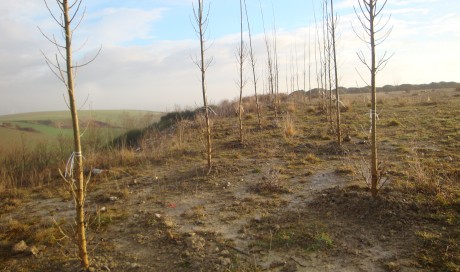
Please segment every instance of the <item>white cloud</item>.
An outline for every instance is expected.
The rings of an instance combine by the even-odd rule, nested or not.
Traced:
[[[161,19],[166,9],[164,8],[156,8],[145,10],[134,8],[106,8],[89,16],[80,30],[79,36],[88,37],[103,44],[118,45],[133,42],[137,40],[150,40],[156,37],[152,36],[154,26],[154,22]]]
[[[191,58],[199,55],[198,40],[162,40],[155,37],[155,27],[171,10],[151,5],[151,1],[120,1],[112,8],[96,8],[90,5],[87,18],[75,34],[79,37],[75,44],[80,44],[84,37],[90,41],[77,57],[89,59],[102,44],[103,48],[100,55],[93,63],[79,70],[77,81],[77,101],[84,101],[88,93],[94,108],[125,108],[159,110],[172,109],[175,104],[194,106],[202,103],[201,98],[199,72]],[[39,25],[48,34],[56,30],[56,26],[39,0],[24,1],[7,1],[0,6],[0,79],[0,114],[16,111],[29,111],[62,109],[66,107],[62,97],[64,89],[62,85],[47,68],[39,50],[43,50],[51,56],[55,49],[41,35],[35,26]],[[401,83],[428,83],[425,81],[460,81],[455,68],[460,61],[460,55],[455,53],[460,47],[460,20],[455,10],[449,11],[412,5],[414,1],[392,2],[387,11],[393,14],[390,23],[395,28],[387,41],[378,47],[378,55],[384,52],[395,53],[387,68],[379,74],[378,85],[393,84],[397,77]],[[235,53],[239,35],[231,33],[220,37],[211,37],[207,56],[215,59],[208,71],[208,87],[210,100],[217,103],[223,99],[234,98],[239,94],[235,83],[237,72]],[[358,26],[353,10],[345,10],[355,4],[357,0],[343,0],[336,5],[341,8],[338,48],[339,68],[341,84],[349,87],[361,82],[355,68],[363,71],[355,53],[360,49],[367,53],[365,45],[356,37],[351,28],[351,22]],[[281,89],[285,92],[287,76],[289,85],[292,74],[297,74],[297,60],[299,68],[299,87],[303,88],[303,45],[308,32],[306,28],[281,29],[277,32]],[[266,54],[263,34],[253,33],[260,87],[266,73]],[[253,90],[249,79],[245,94],[252,94]],[[190,4],[190,0],[175,0],[175,4]],[[316,87],[316,75],[312,70],[312,87]],[[113,1],[101,0],[86,4],[94,5]],[[311,26],[311,44],[314,44],[314,26]],[[436,3],[431,0],[418,0],[417,3]],[[311,55],[312,62],[311,69],[315,69],[313,49]],[[271,32],[271,26],[267,24],[267,30]]]

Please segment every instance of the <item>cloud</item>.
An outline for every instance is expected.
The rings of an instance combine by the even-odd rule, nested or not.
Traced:
[[[88,2],[87,18],[76,32],[75,46],[81,44],[87,37],[89,42],[76,56],[76,60],[90,59],[102,44],[102,52],[94,62],[78,70],[77,85],[77,100],[80,104],[87,96],[95,109],[128,109],[171,110],[176,105],[198,106],[202,104],[200,73],[193,60],[199,53],[198,41],[193,35],[187,34],[191,39],[180,37],[169,40],[157,36],[159,24],[167,29],[176,17],[172,16],[175,5],[183,6],[191,13],[191,0],[174,0],[174,4],[167,0],[155,1],[118,1],[100,0]],[[56,26],[39,0],[7,1],[0,6],[0,78],[0,114],[24,111],[53,110],[67,108],[63,99],[65,88],[48,69],[40,52],[40,48],[51,58],[57,50],[36,29],[37,24],[47,33],[56,33]],[[378,55],[384,52],[395,53],[387,68],[379,74],[378,85],[393,84],[396,77],[403,83],[423,83],[441,80],[450,81],[459,79],[454,67],[460,62],[459,54],[453,54],[460,46],[460,20],[454,9],[441,9],[436,1],[418,0],[419,5],[409,6],[414,1],[404,1],[404,5],[389,3],[388,12],[393,14],[389,24],[394,26],[392,34],[378,49]],[[224,99],[231,99],[238,96],[238,88],[235,82],[238,77],[237,62],[235,55],[239,36],[227,25],[228,32],[218,36],[211,36],[207,57],[215,59],[207,73],[210,102],[217,103]],[[351,23],[358,26],[353,10],[346,10],[357,1],[345,0],[338,3],[340,16],[338,48],[339,71],[342,85],[349,87],[362,84],[355,68],[366,74],[355,54],[360,48],[367,54],[367,49],[363,42],[357,39],[351,28]],[[292,77],[299,78],[299,88],[303,88],[304,46],[309,31],[306,27],[298,28],[284,28],[282,24],[277,31],[280,88],[283,92],[291,88]],[[256,55],[259,92],[264,92],[263,87],[267,77],[266,64],[267,55],[262,31],[259,24],[259,33],[253,30],[253,44]],[[316,80],[314,48],[311,52],[311,70],[312,87],[316,87]],[[250,70],[246,65],[246,72],[248,80],[244,93],[249,95],[253,93]],[[313,23],[310,27],[311,45],[314,46],[315,27]],[[187,20],[179,25],[194,33]],[[271,31],[270,19],[266,19],[266,26],[269,36]],[[210,28],[220,29],[220,25],[211,24]],[[171,25],[171,32],[179,27]],[[217,13],[213,15],[216,19],[221,15]],[[426,8],[432,4],[437,8]]]
[[[137,8],[124,8],[106,8],[87,17],[85,23],[80,31],[79,36],[88,37],[102,44],[119,45],[126,45],[142,41],[143,40],[151,40],[155,38],[154,34],[154,23],[157,21],[162,19],[163,13],[168,9],[164,8],[154,8],[145,10]]]

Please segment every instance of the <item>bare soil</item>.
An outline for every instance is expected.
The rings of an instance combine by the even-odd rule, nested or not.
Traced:
[[[307,124],[291,139],[283,138],[277,126],[267,125],[261,130],[248,131],[247,142],[243,145],[234,144],[232,125],[215,126],[216,154],[212,171],[208,174],[200,153],[186,147],[165,153],[163,159],[127,169],[110,169],[92,180],[87,201],[89,245],[92,267],[96,271],[389,271],[458,271],[458,222],[460,209],[457,200],[445,202],[435,193],[427,200],[430,193],[408,183],[411,179],[404,170],[408,169],[401,143],[408,140],[400,138],[381,143],[382,157],[390,158],[388,174],[391,178],[376,199],[372,198],[357,168],[369,148],[360,132],[351,133],[351,141],[338,148],[322,127],[311,129]],[[2,197],[0,227],[7,235],[2,235],[0,271],[79,271],[79,264],[70,237],[65,238],[52,221],[60,225],[64,234],[72,233],[70,226],[73,219],[73,203],[68,193],[59,188],[42,188],[21,196]],[[459,155],[451,152],[458,145],[445,147],[440,142],[432,141],[434,135],[422,143],[427,145],[424,152],[435,152],[431,148],[443,150],[438,158],[450,157],[450,163],[459,164]],[[40,249],[37,255],[14,254],[10,251],[13,245],[22,240]],[[36,236],[48,229],[50,238],[46,235]],[[389,130],[386,137],[391,137],[396,132]],[[355,124],[344,124],[349,128]]]

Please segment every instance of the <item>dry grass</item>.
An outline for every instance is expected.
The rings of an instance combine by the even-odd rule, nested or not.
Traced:
[[[286,113],[286,115],[283,119],[283,128],[284,136],[288,138],[292,137],[292,136],[296,135],[296,131],[295,124],[293,119],[289,113]]]
[[[459,164],[460,136],[458,132],[460,121],[459,99],[452,90],[448,96],[427,100],[431,94],[413,92],[409,94],[403,92],[386,94],[379,106],[383,113],[378,123],[379,155],[383,161],[389,161],[387,172],[390,180],[380,195],[384,201],[391,193],[398,192],[400,196],[396,202],[409,201],[415,207],[430,207],[420,216],[420,220],[430,219],[428,226],[433,232],[410,233],[412,225],[408,227],[408,233],[421,240],[420,249],[414,249],[419,259],[419,269],[436,271],[455,271],[460,269],[460,257],[458,225],[460,221],[460,205]],[[224,174],[235,175],[248,171],[247,164],[258,163],[275,159],[280,161],[291,176],[298,178],[302,169],[307,168],[311,171],[329,169],[333,163],[332,171],[358,182],[360,173],[348,165],[368,157],[369,146],[364,142],[369,128],[369,112],[366,95],[344,95],[343,125],[352,140],[345,145],[347,153],[332,152],[330,148],[333,137],[327,134],[327,126],[324,113],[314,107],[319,101],[314,99],[313,104],[285,104],[285,97],[281,98],[281,112],[286,115],[277,119],[267,105],[271,104],[269,96],[262,96],[264,129],[256,129],[257,118],[246,118],[247,133],[245,146],[235,145],[235,113],[231,102],[222,102],[215,110],[218,114],[213,121],[215,170],[208,179],[219,177]],[[205,162],[201,154],[204,149],[203,134],[203,119],[199,114],[195,120],[188,122],[183,128],[177,127],[165,131],[146,134],[139,143],[139,149],[126,146],[118,148],[97,148],[97,141],[88,141],[88,150],[85,154],[87,165],[103,169],[119,169],[134,175],[138,170],[153,169],[158,165],[166,166],[168,171],[185,173],[181,179],[188,180]],[[55,169],[63,169],[70,149],[64,145],[51,147],[21,147],[15,152],[2,157],[0,172],[0,191],[16,191],[17,197],[2,198],[2,213],[11,211],[23,205],[26,195],[17,188],[51,185],[60,180]],[[335,246],[335,239],[329,232],[329,228],[334,226],[333,222],[323,222],[321,227],[305,225],[308,220],[300,220],[294,216],[288,223],[289,231],[281,230],[270,233],[274,226],[281,223],[273,218],[259,230],[265,246],[271,243],[280,249],[288,244],[311,250],[307,245],[317,245],[320,250]],[[249,186],[249,191],[270,195],[289,192],[289,184],[279,172],[264,174],[261,166],[252,166],[252,175],[260,174],[259,180]],[[10,242],[12,236],[29,233],[35,227],[30,224],[12,220],[7,224],[2,243]],[[28,239],[50,242],[54,230],[48,226],[41,226],[34,237],[29,234]],[[100,226],[109,226],[116,218],[122,219],[124,215],[112,211],[100,215]],[[129,199],[130,191],[123,187],[100,197],[105,199],[112,194],[122,199]],[[191,210],[191,219],[203,219],[207,211],[200,205]],[[254,116],[254,98],[244,98],[246,116]],[[195,184],[196,188],[206,188],[208,178],[203,178]],[[105,181],[118,177],[114,170]]]

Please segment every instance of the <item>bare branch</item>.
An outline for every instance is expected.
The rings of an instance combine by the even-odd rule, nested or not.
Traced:
[[[357,37],[358,38],[365,43],[370,44],[370,42],[365,39],[363,34],[363,37],[361,37],[357,31],[355,29],[353,25],[354,24],[351,24],[353,32],[354,32]]]
[[[101,46],[96,54],[88,61],[83,63],[84,64],[77,65],[77,64],[72,66],[72,68],[78,68],[83,67],[93,62],[99,55],[102,49],[102,46]]]
[[[60,69],[59,65],[54,64],[44,53],[42,50],[41,52],[45,59],[45,61],[47,65],[53,74],[63,83],[67,86],[67,84],[65,78],[62,73],[65,72]],[[58,74],[56,71],[56,70],[60,72]]]
[[[78,3],[76,10],[69,21],[69,23],[72,23],[76,15],[77,15],[80,8],[82,2],[81,0],[77,0],[74,4],[69,7],[69,9],[73,9],[73,6]],[[80,20],[80,22],[83,17],[82,15]],[[86,8],[85,9],[86,11]]]
[[[376,17],[380,15],[381,11],[382,12],[386,5],[388,0],[385,0],[384,4],[379,8],[375,10],[377,10],[377,12],[375,14]],[[377,6],[377,2],[376,0],[376,4]]]
[[[64,101],[68,109],[70,110],[70,106],[64,93],[63,95]]]
[[[60,22],[59,22],[53,13],[48,5],[47,1],[45,0],[44,1],[44,2],[51,16],[55,21],[61,28],[64,28],[64,25]],[[59,6],[62,11],[63,9],[62,4],[59,2],[58,1],[58,6]]]
[[[379,60],[377,66],[376,65],[377,72],[379,72],[385,68],[388,63],[389,60],[393,57],[395,53],[394,53],[387,57],[387,52],[385,52],[383,57]]]
[[[360,50],[361,51],[357,52],[356,53],[360,61],[367,67],[369,71],[372,71],[372,69],[367,62],[365,58],[364,53]]]
[[[357,72],[361,79],[365,84],[366,86],[370,86],[370,84],[365,80],[361,74],[357,69],[355,66],[355,71]],[[357,85],[357,82],[356,83]]]
[[[55,38],[53,34],[53,39],[49,38],[46,34],[45,35],[41,28],[37,26],[37,27],[40,32],[49,42],[58,47],[65,49],[65,46],[63,46],[57,43]]]
[[[79,27],[84,18],[86,14],[86,6],[83,11],[82,15],[81,15],[79,20],[75,27],[71,30],[72,33]],[[70,22],[74,21],[73,20],[73,17],[72,20]],[[75,12],[74,17],[76,14]]]
[[[378,26],[377,30],[374,30],[374,31],[376,34],[380,32],[384,29],[385,29],[391,18],[391,14],[390,17],[389,15],[386,21],[382,27],[378,27],[379,24],[382,18],[383,17],[379,17],[379,21],[376,25],[377,28]]]
[[[393,29],[393,25],[383,36],[375,40],[376,46],[380,45],[380,44],[386,40],[391,33]]]
[[[81,0],[75,0],[73,4],[69,5],[69,9],[73,9],[73,8],[77,3],[83,1]]]

